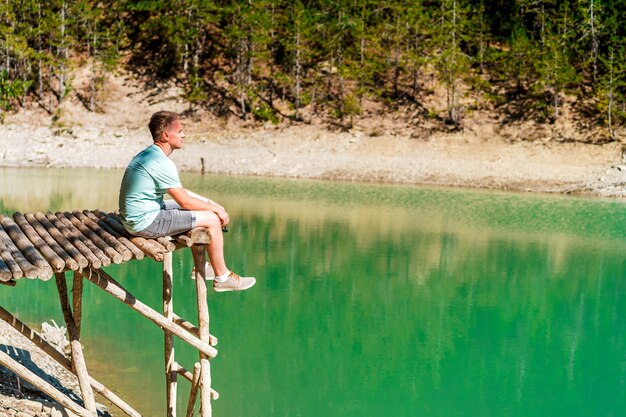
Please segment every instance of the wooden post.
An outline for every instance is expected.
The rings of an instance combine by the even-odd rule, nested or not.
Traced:
[[[164,328],[164,343],[166,386],[167,417],[176,417],[177,409],[177,378],[174,343],[173,334]],[[172,252],[164,253],[163,268],[163,313],[166,319],[172,321],[174,316],[173,309],[173,281]]]
[[[84,404],[86,409],[96,417],[97,413],[96,405],[87,370],[83,354],[82,347],[78,338],[78,334],[72,313],[69,301],[65,273],[56,273],[55,276],[62,309],[70,340],[72,364],[78,378]]]
[[[194,366],[193,376],[191,381],[191,387],[187,410],[186,417],[193,417],[193,412],[194,412],[197,395],[200,378],[201,371],[201,367],[199,363],[196,363]]]
[[[83,285],[82,272],[76,271],[74,273],[72,291],[72,307],[74,322],[76,326],[77,338],[80,339],[81,328],[82,320],[82,305]]]
[[[207,298],[206,277],[206,252],[205,245],[201,244],[194,244],[192,248],[195,270],[195,278],[197,294],[198,319],[199,337],[204,342],[209,343],[209,315]],[[210,394],[211,388],[211,377],[209,357],[200,351],[200,364],[201,368],[200,377],[200,397],[201,401],[200,406],[200,417],[212,417],[211,398]]]

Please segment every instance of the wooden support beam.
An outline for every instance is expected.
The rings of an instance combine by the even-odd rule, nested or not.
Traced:
[[[190,240],[194,244],[200,244],[205,245],[211,243],[211,237],[210,233],[208,229],[203,227],[196,227],[185,234]]]
[[[54,360],[71,372],[75,374],[71,361],[39,335],[38,333],[30,328],[5,309],[0,306],[0,318],[14,328],[41,349]],[[139,413],[122,400],[101,383],[90,376],[90,383],[93,389],[116,406],[127,415],[131,417],[143,417]]]
[[[96,415],[72,401],[69,397],[59,391],[49,383],[29,370],[0,349],[0,364],[13,372],[23,379],[39,389],[67,409],[81,417],[92,417]]]
[[[176,417],[177,413],[177,379],[174,342],[173,334],[164,329],[164,349],[166,385],[166,393],[167,417]],[[162,281],[163,279],[163,315],[167,320],[172,321],[173,317],[173,280],[172,253],[169,252],[164,255]]]
[[[60,301],[70,340],[72,366],[78,378],[83,400],[85,407],[93,416],[97,416],[97,412],[95,400],[83,354],[82,347],[79,340],[77,328],[74,320],[69,301],[65,273],[56,273],[55,275]]]
[[[101,269],[97,269],[85,274],[85,278],[116,298],[160,327],[169,331],[180,338],[187,343],[210,357],[215,357],[217,354],[217,350],[204,341],[199,339],[171,321],[168,320],[162,315],[136,298],[121,285],[114,280],[111,276]]]
[[[24,217],[28,223],[32,226],[37,233],[44,241],[65,263],[65,269],[76,270],[80,268],[79,263],[64,249],[60,243],[55,240],[44,226],[37,220],[33,214],[26,213]],[[85,267],[87,263],[85,258]],[[60,272],[59,270],[54,272]]]
[[[43,213],[39,212],[34,214],[34,218],[44,227],[47,232],[79,266],[80,269],[85,268],[89,265],[89,261],[62,233]],[[26,216],[28,221],[28,216]]]
[[[185,235],[178,235],[173,237],[175,240],[179,242],[183,245],[187,247],[191,247],[193,244],[193,243],[189,237]]]
[[[77,334],[77,338],[80,339],[81,330],[82,322],[82,305],[83,287],[83,283],[82,272],[77,271],[73,274],[72,297],[72,306],[73,316],[76,327]]]
[[[199,331],[198,327],[194,325],[190,322],[182,318],[174,313],[172,319],[172,321],[185,329],[194,335],[199,336]],[[212,346],[216,346],[218,343],[218,338],[210,334],[209,337],[209,344]]]
[[[194,261],[197,299],[199,336],[202,341],[208,343],[209,341],[209,314],[207,298],[206,277],[206,270],[205,266],[206,262],[206,252],[205,245],[195,244],[191,248]],[[211,373],[209,357],[201,352],[200,357],[201,374],[200,375],[200,417],[212,417],[212,412],[210,391],[211,389]]]
[[[33,226],[28,222],[23,214],[16,212],[12,215],[16,223],[39,252],[45,257],[47,262],[52,268],[54,272],[60,272],[64,270],[66,263],[46,242],[37,232]]]

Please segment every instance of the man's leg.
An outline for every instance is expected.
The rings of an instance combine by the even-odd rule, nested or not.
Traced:
[[[224,242],[222,229],[220,220],[216,214],[210,211],[198,211],[196,214],[196,226],[208,228],[211,235],[211,243],[207,247],[207,253],[214,271],[217,276],[223,275],[229,271],[225,263],[223,250]]]
[[[207,252],[212,266],[215,273],[215,277],[213,283],[213,289],[218,292],[237,291],[241,291],[252,287],[257,280],[253,277],[242,277],[228,270],[225,263],[223,251],[224,243],[221,221],[215,213],[210,211],[196,212],[196,226],[202,226],[208,228],[212,238],[211,243],[207,245]]]

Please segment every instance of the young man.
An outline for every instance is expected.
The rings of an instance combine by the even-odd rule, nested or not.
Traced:
[[[168,156],[175,150],[181,148],[185,137],[179,115],[168,111],[160,111],[151,116],[149,127],[154,143],[134,157],[124,173],[119,196],[120,215],[126,229],[134,235],[150,238],[179,234],[201,226],[209,229],[213,241],[206,248],[211,265],[207,265],[207,278],[212,275],[211,266],[215,274],[213,285],[214,290],[219,292],[244,290],[253,286],[256,281],[254,277],[241,277],[228,270],[224,261],[223,248],[224,243],[222,230],[229,222],[229,217],[224,207],[209,199],[199,195],[182,187],[176,166]],[[164,201],[163,196],[167,192],[174,200]]]

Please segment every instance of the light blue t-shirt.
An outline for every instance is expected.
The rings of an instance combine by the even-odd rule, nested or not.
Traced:
[[[133,233],[143,230],[153,222],[160,210],[164,207],[163,196],[169,188],[175,188],[182,187],[176,166],[159,147],[153,144],[135,156],[129,164],[123,176],[119,197],[120,216],[126,229]]]

